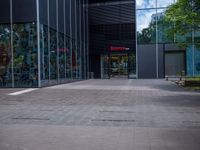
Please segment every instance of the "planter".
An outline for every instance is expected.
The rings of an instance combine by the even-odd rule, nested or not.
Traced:
[[[184,85],[187,87],[200,87],[200,81],[190,80],[186,80]]]

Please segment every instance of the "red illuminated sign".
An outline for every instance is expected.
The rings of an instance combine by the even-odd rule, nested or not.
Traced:
[[[123,51],[130,50],[130,48],[122,47],[112,47],[111,45],[110,50],[113,51]]]

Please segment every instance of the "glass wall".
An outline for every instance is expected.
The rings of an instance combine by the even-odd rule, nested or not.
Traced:
[[[40,40],[41,47],[40,51],[41,59],[40,61],[41,65],[40,63],[41,71],[41,84],[43,85],[47,85],[49,84],[50,72],[50,54],[48,49],[49,45],[48,32],[48,27],[45,25],[41,25],[40,28],[40,36],[41,42]]]
[[[66,42],[65,40],[66,44],[66,54],[65,52],[66,56],[66,78],[67,80],[71,80],[72,78],[71,74],[72,76],[72,56],[71,58],[72,55],[70,46],[71,40],[70,38],[66,36]]]
[[[12,87],[12,59],[11,44],[10,46],[11,40],[11,35],[10,24],[1,24],[0,27],[0,87]]]
[[[40,27],[40,57],[41,65],[40,63],[41,71],[41,80],[42,86],[52,85],[55,84],[60,83],[64,83],[73,80],[77,80],[82,79],[82,70],[81,63],[82,59],[86,59],[85,58],[81,56],[81,51],[79,43],[76,43],[76,41],[68,36],[64,34],[59,32],[58,35],[58,40],[57,37],[57,31],[46,26],[41,24]],[[71,46],[71,41],[72,43],[72,49]],[[49,29],[49,33],[48,35],[48,31]]]
[[[37,33],[36,22],[31,22],[33,23],[13,24],[13,40],[11,40],[11,25],[9,24],[0,25],[0,87],[37,87],[38,85],[38,70],[37,49]],[[13,46],[13,51],[11,50],[11,46]]]
[[[15,87],[37,87],[38,85],[38,63],[37,56],[37,30],[36,25],[33,21],[33,23],[19,24],[14,24],[13,27],[13,57],[14,83]]]
[[[59,34],[59,50],[58,48],[59,56],[59,80],[61,83],[64,82],[64,81],[66,77],[66,62],[65,64],[66,60],[66,49],[64,47],[64,34],[60,33]]]
[[[76,80],[83,79],[84,75],[82,75],[82,72],[86,72],[86,70],[83,71],[81,70],[89,67],[82,67],[82,62],[86,62],[88,59],[82,56],[82,50],[86,48],[80,45],[85,41],[80,41],[81,38],[73,39],[71,33],[67,32],[70,28],[70,26],[75,26],[71,20],[68,19],[76,16],[67,16],[70,14],[68,9],[66,9],[64,0],[59,3],[55,3],[55,5],[51,5],[51,8],[48,8],[52,2],[56,2],[56,0],[52,0],[51,2],[49,1],[42,3],[40,8],[43,14],[39,14],[41,19],[39,23],[36,21],[26,21],[18,19],[21,21],[14,21],[17,19],[10,15],[8,16],[7,21],[3,21],[6,19],[4,18],[0,18],[1,22],[8,22],[8,23],[0,23],[0,87],[18,87],[16,88],[32,87],[45,86],[69,82]],[[81,5],[80,4],[80,8],[83,13],[86,13],[86,9],[84,7],[85,3]],[[86,32],[81,28],[80,28],[79,32]],[[78,9],[79,7],[69,6],[70,7],[75,7],[71,9]],[[51,10],[54,10],[54,14],[50,15]],[[15,23],[9,23],[11,20]],[[59,15],[58,13],[59,12],[63,15]],[[81,23],[87,23],[85,22],[78,22]],[[9,8],[7,12],[10,12]],[[81,24],[79,27],[83,26]],[[11,4],[8,5],[11,7]]]
[[[171,38],[169,38],[165,31],[174,26],[174,23],[166,23],[163,18],[164,18],[164,14],[167,7],[175,2],[175,0],[145,0],[143,1],[136,1],[137,5],[136,5],[137,25],[137,43],[140,44],[152,44],[165,43],[174,42],[174,36]]]
[[[192,33],[188,33],[187,35],[183,36],[179,36],[173,33],[168,31],[176,26],[174,22],[166,22],[164,19],[165,12],[166,8],[177,1],[175,0],[144,0],[142,1],[136,1],[136,5],[137,27],[137,45],[155,44],[156,50],[158,53],[158,44],[167,44],[172,43],[170,44],[182,43],[183,46],[189,43],[190,46],[186,49],[186,71],[187,75],[192,76],[196,76],[200,75],[200,61],[199,63],[200,58],[199,53],[200,53],[194,45],[193,43],[200,43],[200,32]]]

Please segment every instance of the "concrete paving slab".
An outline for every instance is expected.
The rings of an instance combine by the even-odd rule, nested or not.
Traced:
[[[89,80],[45,88],[15,96],[9,96],[8,93],[18,91],[18,89],[0,89],[0,150],[79,150],[180,150],[200,150],[200,93],[189,91],[183,88],[179,87],[173,83],[162,80],[136,80],[112,79],[110,80]]]

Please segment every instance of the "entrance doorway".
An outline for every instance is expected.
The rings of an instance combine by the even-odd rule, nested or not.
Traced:
[[[128,63],[129,57],[128,59],[128,54],[112,54],[109,56],[106,55],[101,57],[101,78],[120,78],[125,77],[123,78],[128,78]]]
[[[111,78],[118,77],[123,77],[127,78],[128,76],[128,55],[126,54],[114,54],[116,55],[111,55],[110,58],[110,76]]]
[[[185,52],[166,52],[165,55],[165,76],[181,76],[183,70],[184,72],[185,70]]]

